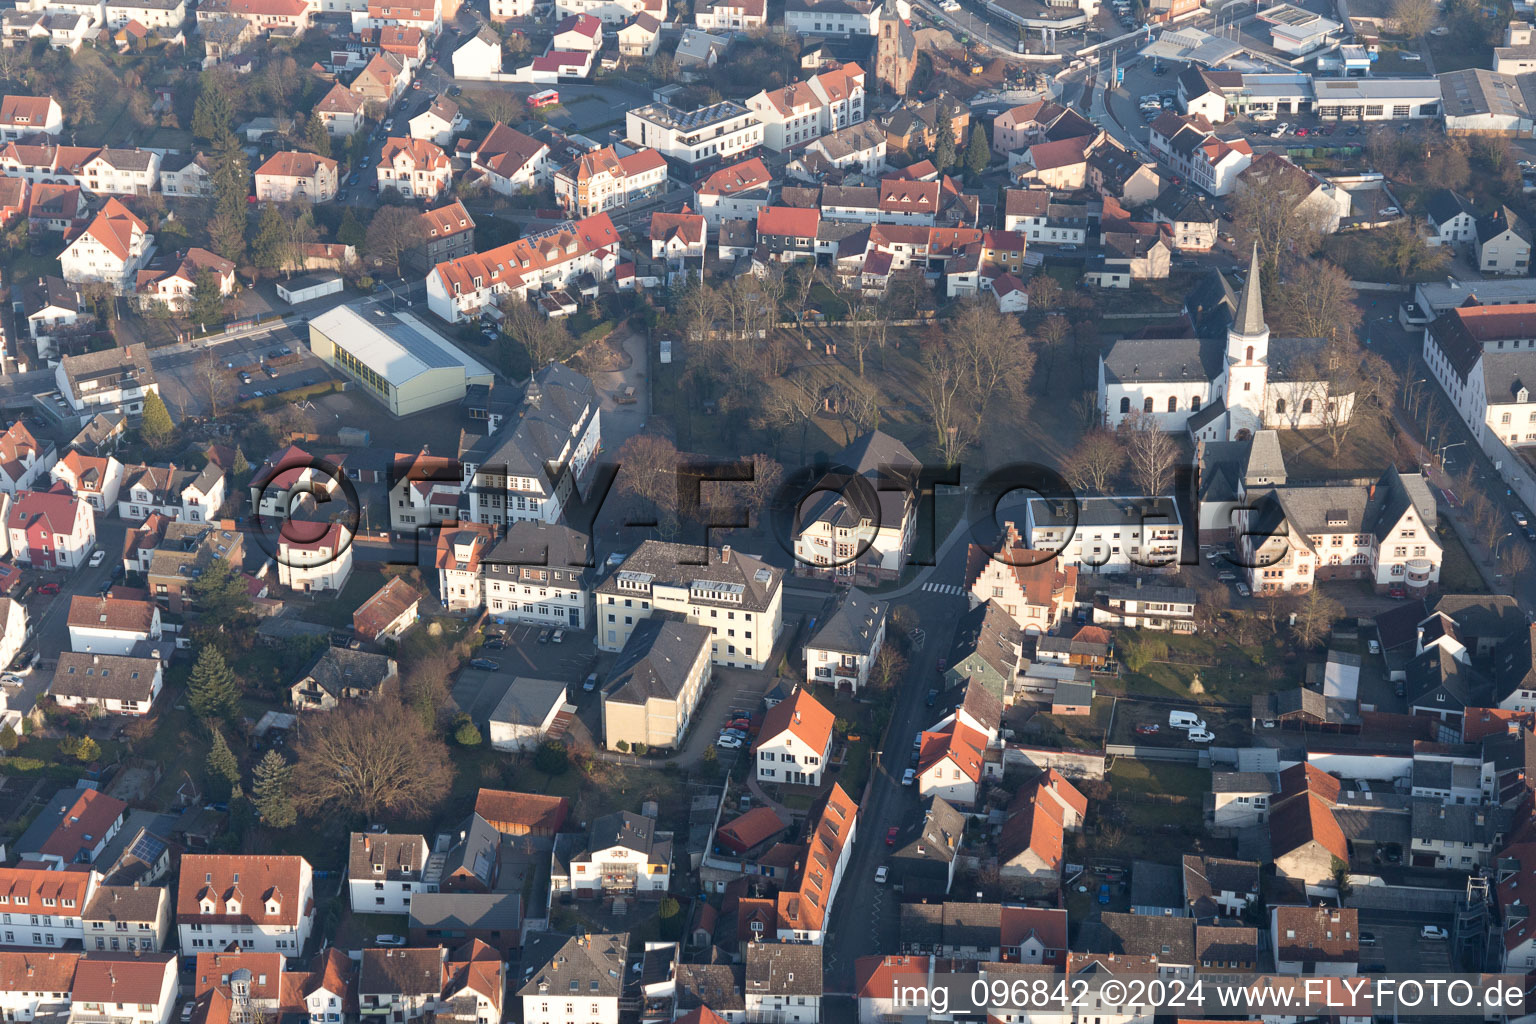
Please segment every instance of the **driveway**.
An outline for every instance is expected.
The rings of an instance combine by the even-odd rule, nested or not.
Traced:
[[[641,432],[647,420],[650,401],[649,345],[643,332],[629,329],[617,344],[624,357],[624,364],[592,375],[593,384],[599,395],[601,407],[603,447],[614,452],[630,437]],[[621,404],[617,401],[629,387],[633,387],[635,401]]]

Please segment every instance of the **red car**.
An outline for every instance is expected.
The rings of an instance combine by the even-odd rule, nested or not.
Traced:
[[[725,727],[727,729],[739,729],[744,732],[750,732],[751,726],[749,720],[742,718],[737,718],[728,722]]]
[[[42,583],[38,588],[38,593],[44,595],[57,595],[60,591],[60,585],[57,583]]]
[[[1295,134],[1300,137],[1306,137],[1309,133],[1309,129],[1303,127],[1297,129]]]
[[[1404,588],[1400,587],[1391,587],[1388,592],[1390,597],[1396,599],[1402,599],[1407,596]]]
[[[890,846],[894,846],[898,832],[898,827],[893,826],[887,831],[885,839],[886,845]]]
[[[1135,731],[1138,735],[1150,736],[1155,735],[1159,732],[1159,725],[1155,724],[1146,724],[1136,726]]]

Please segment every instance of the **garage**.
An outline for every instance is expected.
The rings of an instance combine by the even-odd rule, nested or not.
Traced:
[[[276,289],[278,296],[290,305],[296,305],[341,292],[344,287],[344,281],[341,275],[333,271],[328,271],[297,277],[277,284]]]

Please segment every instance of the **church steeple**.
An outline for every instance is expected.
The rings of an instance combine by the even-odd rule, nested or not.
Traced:
[[[1255,241],[1253,248],[1249,273],[1239,300],[1231,330],[1234,334],[1246,336],[1260,335],[1267,332],[1262,306],[1260,265],[1257,245]]]

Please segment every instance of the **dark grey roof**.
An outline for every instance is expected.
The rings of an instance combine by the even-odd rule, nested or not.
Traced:
[[[1014,620],[995,602],[989,600],[966,613],[957,626],[949,660],[949,674],[959,674],[971,658],[990,668],[991,678],[981,671],[981,666],[972,664],[970,678],[980,677],[994,698],[1001,701],[1004,696],[1003,688],[1012,678],[1019,662],[1022,633]]]
[[[511,680],[487,721],[526,725],[542,723],[549,717],[551,706],[565,703],[567,692],[567,682],[551,679],[519,676]]]
[[[350,879],[414,879],[419,877],[424,867],[427,850],[424,838],[420,835],[352,832],[350,838],[348,873]],[[375,871],[375,865],[382,870]]]
[[[1250,792],[1273,793],[1278,791],[1278,786],[1272,773],[1249,771],[1245,772],[1239,771],[1230,772],[1212,771],[1211,788],[1213,792]]]
[[[1149,907],[1182,909],[1183,901],[1179,868],[1174,866],[1140,859],[1134,859],[1131,873],[1131,906],[1136,907]]]
[[[329,694],[338,698],[345,690],[354,689],[377,692],[398,674],[396,663],[385,655],[333,646],[328,646],[309,667],[304,678],[311,679]]]
[[[1202,967],[1208,962],[1212,968],[1257,964],[1258,959],[1258,929],[1251,927],[1237,927],[1222,925],[1196,925],[1196,968]]]
[[[1155,212],[1172,223],[1179,222],[1190,222],[1216,224],[1220,217],[1205,197],[1177,186],[1171,186],[1162,191],[1157,197],[1153,205]]]
[[[666,863],[670,861],[672,843],[670,838],[664,839],[658,838],[655,819],[624,811],[618,811],[598,818],[594,821],[588,839],[587,853],[621,847],[645,857],[648,863]],[[583,859],[579,853],[573,860]]]
[[[619,587],[621,579],[634,580],[639,576],[649,577],[649,582],[692,588],[692,601],[703,605],[756,612],[766,611],[780,587],[783,571],[751,555],[726,549],[708,548],[647,539],[617,569],[597,585],[597,593],[633,597],[638,591]],[[741,596],[739,601],[710,595],[716,583]],[[695,583],[706,584],[701,588],[693,588]]]
[[[552,524],[531,520],[520,520],[507,527],[506,535],[481,559],[486,568],[499,567],[547,566],[551,568],[586,569],[591,563],[591,542],[588,536],[562,524]]]
[[[1185,587],[1158,585],[1137,586],[1133,585],[1112,585],[1101,587],[1097,594],[1115,600],[1133,600],[1141,602],[1156,602],[1193,605],[1197,603],[1197,595],[1194,589]]]
[[[1102,357],[1106,381],[1110,383],[1167,382],[1179,381],[1188,382],[1216,380],[1221,368],[1220,361],[1225,345],[1212,339],[1190,338],[1121,338],[1111,342]]]
[[[591,380],[560,363],[550,363],[535,373],[525,391],[521,412],[515,424],[479,440],[472,451],[464,456],[465,461],[475,464],[478,471],[527,477],[543,483],[547,482],[550,463],[559,464],[567,447],[574,445],[574,433],[585,413],[596,408],[597,398]]]
[[[718,1013],[745,1012],[744,987],[745,969],[743,965],[682,963],[676,966],[676,1009],[683,1014],[704,1005]]]
[[[1435,797],[1415,797],[1410,801],[1411,837],[1416,840],[1437,843],[1448,841],[1481,845],[1496,845],[1510,825],[1508,812],[1502,808],[1462,804],[1447,804]]]
[[[1228,891],[1239,896],[1250,895],[1256,900],[1260,890],[1260,865],[1257,861],[1240,860],[1187,854],[1182,857],[1183,904],[1194,918],[1201,920],[1219,916],[1223,911],[1213,898]]]
[[[627,933],[570,936],[540,930],[527,938],[522,949],[522,961],[526,966],[525,981],[517,990],[518,997],[545,994],[556,997],[617,998],[623,991],[629,937]]]
[[[708,627],[669,619],[652,618],[641,622],[635,627],[604,683],[603,701],[641,705],[652,699],[674,700],[683,690],[700,655],[709,651],[712,636]]]
[[[937,903],[933,904],[901,903],[900,908],[900,932],[903,943],[909,946],[924,948],[930,948],[942,942],[943,936],[943,906]]]
[[[746,955],[745,990],[749,995],[808,996],[820,997],[823,993],[823,949],[817,945],[755,942],[749,944]]]
[[[1107,526],[1123,523],[1136,525],[1166,523],[1170,525],[1180,523],[1176,502],[1170,497],[1125,496],[1103,497],[1093,496],[1075,499],[1076,516],[1071,515],[1073,502],[1035,497],[1029,501],[1031,521],[1036,528],[1069,526],[1075,523],[1078,529],[1093,526]]]
[[[477,813],[472,813],[460,827],[461,839],[448,851],[443,870],[446,876],[465,869],[488,888],[494,880],[500,847],[500,834],[488,821]]]
[[[871,655],[875,639],[881,632],[888,606],[886,602],[873,599],[856,587],[851,587],[836,611],[826,620],[807,646],[813,648],[858,655]]]
[[[1425,209],[1430,218],[1438,225],[1446,224],[1457,216],[1464,214],[1474,219],[1478,216],[1474,207],[1465,199],[1453,190],[1447,189],[1438,189],[1425,200]]]
[[[1501,701],[1509,696],[1514,690],[1536,688],[1536,655],[1533,656],[1532,627],[1517,628],[1514,633],[1498,644],[1493,653],[1492,663],[1495,685],[1494,697]]]
[[[168,898],[166,889],[154,886],[118,885],[98,885],[82,913],[84,921],[139,922],[155,922],[162,902]]]
[[[1477,220],[1476,229],[1479,242],[1484,243],[1503,234],[1507,231],[1511,231],[1528,244],[1533,240],[1531,230],[1524,220],[1511,208],[1506,205]]]
[[[1411,707],[1430,707],[1451,711],[1483,705],[1490,696],[1490,684],[1480,671],[1460,662],[1442,647],[1437,646],[1410,660],[1406,674],[1406,691]],[[1444,693],[1443,701],[1438,695]]]
[[[922,858],[948,864],[958,857],[965,826],[965,816],[942,798],[936,797],[930,799],[921,819],[910,822],[899,838],[896,856],[907,858]]]

